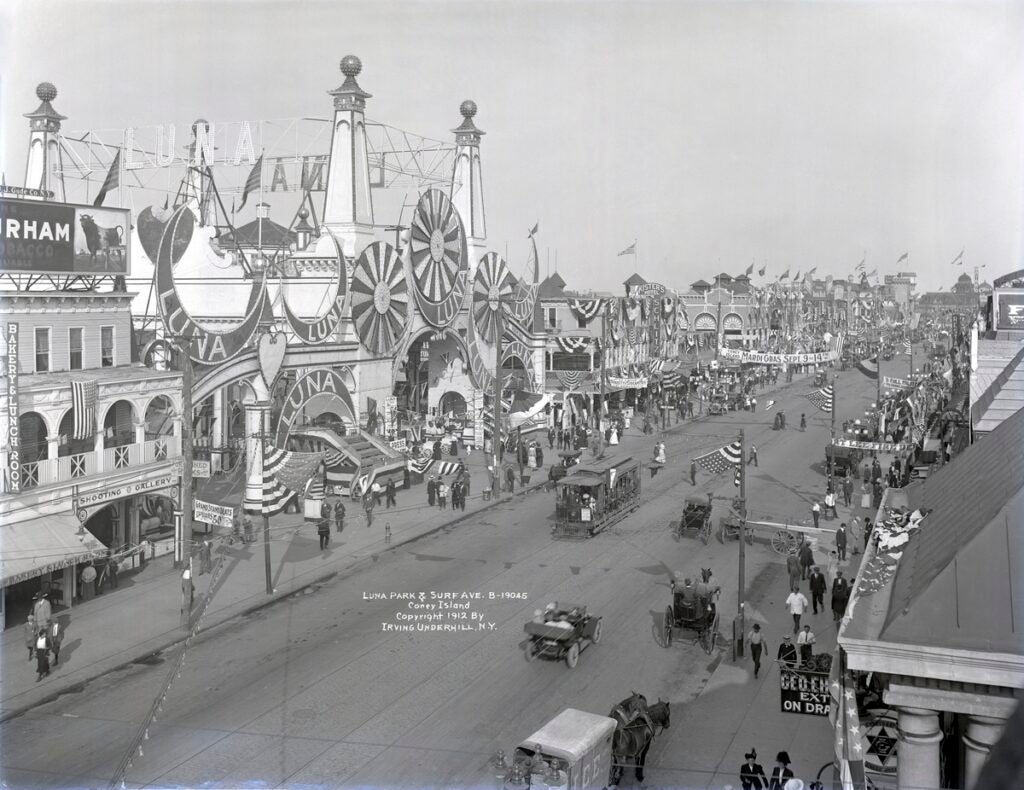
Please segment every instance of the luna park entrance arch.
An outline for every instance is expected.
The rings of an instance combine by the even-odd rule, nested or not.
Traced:
[[[310,371],[299,377],[289,389],[282,404],[275,434],[275,443],[277,447],[284,448],[292,428],[304,415],[304,408],[313,401],[329,400],[331,404],[325,404],[325,410],[337,414],[343,421],[347,418],[354,424],[358,424],[358,413],[354,405],[348,388],[339,372],[328,368],[318,368]]]

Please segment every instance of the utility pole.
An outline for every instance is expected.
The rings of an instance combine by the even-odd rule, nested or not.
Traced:
[[[738,632],[734,641],[738,658],[743,656],[743,643],[745,631],[744,613],[745,607],[745,572],[746,518],[747,514],[746,501],[746,459],[745,436],[744,430],[742,428],[739,435],[740,445],[740,511],[738,515],[740,524],[739,533],[738,584],[737,616]]]
[[[832,382],[833,396],[833,400],[831,414],[831,432],[833,443],[835,442],[836,436],[836,415],[838,403],[838,389],[837,385],[838,375],[834,373]]]
[[[273,594],[270,546],[270,530],[269,515],[261,497],[261,506],[263,533],[266,592],[269,596]],[[266,421],[269,411],[260,411],[260,417],[261,422],[260,429],[261,474],[265,474],[264,468],[265,460],[266,434]]]
[[[502,338],[504,329],[503,324],[503,304],[499,301],[495,310],[496,328],[496,359],[493,394],[493,419],[492,446],[494,459],[493,464],[497,490],[493,492],[495,499],[499,498],[501,482],[500,454],[502,405],[501,401],[502,389]]]
[[[176,530],[180,532],[175,536],[177,552],[174,563],[175,569],[188,565],[191,555],[191,547],[193,512],[192,473],[193,458],[192,391],[193,367],[189,352],[190,337],[178,336],[174,338],[175,348],[180,355],[182,372],[181,454],[182,460],[182,471],[180,479],[180,517],[175,520]]]
[[[601,359],[600,376],[600,402],[599,411],[597,419],[597,430],[599,438],[599,456],[604,454],[604,437],[601,428],[601,417],[605,408],[606,390],[606,358],[608,351],[608,330],[609,302],[604,299],[604,307],[602,313],[602,334],[600,358]]]

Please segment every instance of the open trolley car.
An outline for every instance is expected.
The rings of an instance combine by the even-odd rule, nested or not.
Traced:
[[[556,522],[551,531],[556,538],[583,538],[592,536],[620,520],[640,506],[641,480],[640,462],[628,456],[610,456],[579,467],[556,483]]]

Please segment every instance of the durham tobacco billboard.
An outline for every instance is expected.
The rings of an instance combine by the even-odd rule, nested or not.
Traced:
[[[102,208],[34,200],[23,200],[0,197],[0,272],[13,273],[74,275],[125,275],[129,274],[130,216],[127,209]]]

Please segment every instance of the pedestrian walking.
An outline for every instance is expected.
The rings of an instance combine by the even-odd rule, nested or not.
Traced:
[[[108,555],[107,566],[107,574],[113,589],[118,589],[118,574],[119,566],[116,558],[111,550]]]
[[[837,518],[838,514],[836,508],[836,496],[833,490],[830,489],[825,496],[825,514],[827,519]]]
[[[786,607],[792,616],[794,625],[793,633],[797,635],[801,626],[801,618],[806,609],[808,602],[805,596],[797,588],[792,591],[785,601]]]
[[[52,617],[52,607],[47,596],[41,591],[34,594],[32,613],[37,629],[40,627],[48,627]]]
[[[799,546],[798,552],[801,568],[801,580],[805,580],[810,573],[811,569],[814,564],[813,551],[811,547],[810,542],[804,539]]]
[[[325,550],[329,544],[330,538],[330,532],[329,521],[326,519],[321,519],[318,523],[317,533],[319,538],[319,546],[321,551]]]
[[[819,522],[821,509],[820,504],[816,501],[814,501],[811,508],[812,515],[814,526],[817,529],[819,526]]]
[[[247,545],[255,542],[254,532],[252,519],[247,515],[244,520],[243,525],[244,537],[244,541]]]
[[[871,467],[868,461],[865,461],[864,465],[862,469],[862,480],[865,486],[869,484],[871,480]]]
[[[844,578],[842,571],[837,571],[835,580],[832,587],[832,598],[831,603],[833,612],[834,620],[838,622],[842,617],[845,611],[848,600],[850,596],[850,589],[848,581]]]
[[[371,491],[374,507],[381,505],[381,499],[383,492],[382,486],[375,480],[371,487]]]
[[[851,478],[848,476],[842,480],[842,488],[845,507],[850,507],[853,493],[853,483]]]
[[[385,490],[386,508],[390,508],[393,506],[397,506],[396,497],[396,487],[393,479],[387,481],[387,484]]]
[[[200,553],[200,575],[212,572],[212,543],[209,539],[205,539],[201,544]]]
[[[791,591],[799,587],[800,577],[800,561],[797,553],[794,549],[787,556],[786,562],[790,588]]]
[[[799,653],[801,666],[807,668],[810,663],[813,652],[813,646],[816,642],[816,638],[812,630],[811,626],[808,624],[803,626],[803,630],[798,634],[797,641],[797,645]]]
[[[342,534],[344,527],[345,511],[345,507],[341,499],[339,498],[334,507],[334,513],[336,525],[336,531]]]
[[[781,750],[776,757],[777,763],[771,775],[769,790],[785,790],[786,784],[789,779],[793,778],[794,774],[789,768],[791,762],[787,752]]]
[[[689,418],[694,418],[694,405],[692,401],[688,399],[686,405]]]
[[[29,612],[24,628],[25,643],[29,653],[30,663],[34,656],[35,644],[38,631],[35,618],[33,614]]]
[[[91,562],[88,562],[82,572],[80,577],[81,589],[81,599],[84,601],[92,600],[95,596],[95,585],[97,577],[97,572]]]
[[[873,500],[872,509],[877,511],[877,510],[881,505],[883,494],[883,489],[879,480],[876,480],[873,484]]]
[[[59,665],[59,655],[61,646],[63,639],[63,631],[59,622],[55,621],[51,625],[49,630],[50,644],[54,658],[54,666]]]
[[[754,666],[754,677],[757,678],[760,670],[762,652],[767,649],[766,643],[762,634],[760,624],[755,623],[747,638]]]
[[[697,465],[695,460],[691,459],[690,471],[691,485],[696,486]]]
[[[439,484],[438,491],[438,497],[439,509],[444,510],[447,504],[448,486],[443,481]]]
[[[783,663],[788,668],[795,668],[798,658],[797,650],[791,639],[790,635],[784,635],[777,654],[777,660]]]
[[[758,467],[758,457],[756,445],[751,445],[749,457],[747,465],[753,464],[756,467]]]
[[[514,494],[515,484],[515,477],[514,470],[512,466],[508,466],[506,469],[506,477],[507,489],[510,494]]]
[[[37,631],[35,646],[35,655],[37,662],[37,678],[36,682],[40,682],[42,678],[50,674],[49,654],[50,646],[47,628],[40,627]]]
[[[847,531],[845,523],[841,523],[836,532],[836,545],[839,561],[846,561],[847,537]]]
[[[369,492],[363,494],[362,501],[367,520],[367,528],[369,528],[372,524],[374,505],[373,499]]]
[[[452,510],[458,510],[458,502],[460,494],[461,484],[459,481],[455,481],[450,487],[450,492],[451,506]]]
[[[824,608],[823,597],[827,587],[827,583],[824,574],[822,574],[818,566],[814,566],[809,579],[809,586],[811,594],[813,613],[818,614],[819,606],[823,612]]]
[[[805,432],[806,428],[806,419],[805,414],[801,413],[800,424],[800,430]]]
[[[751,412],[754,413],[756,412],[757,401],[756,397],[751,397],[750,403],[751,407]]]
[[[437,484],[433,475],[431,475],[427,484],[427,493],[428,505],[432,507],[435,505],[436,490]]]
[[[549,449],[554,449],[555,432],[553,428],[549,428],[547,435],[549,444]]]
[[[756,762],[757,756],[756,749],[752,749],[744,755],[746,761],[740,770],[740,778],[742,790],[767,790],[769,782],[762,766]]]
[[[866,550],[870,542],[871,535],[873,530],[873,525],[872,520],[869,516],[865,516],[864,519],[863,533],[864,541],[864,550]]]

